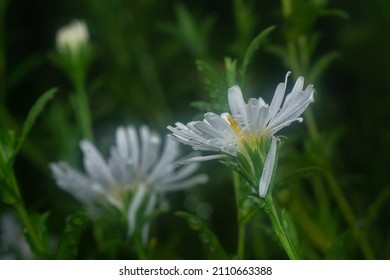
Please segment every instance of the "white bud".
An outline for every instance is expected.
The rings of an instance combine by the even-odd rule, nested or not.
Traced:
[[[58,51],[61,52],[69,51],[75,54],[79,52],[80,48],[84,45],[88,44],[89,38],[89,34],[88,29],[84,21],[80,20],[73,20],[71,23],[61,28],[57,31],[56,38],[56,43]]]

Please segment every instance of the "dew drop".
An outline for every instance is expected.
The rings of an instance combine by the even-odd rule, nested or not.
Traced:
[[[219,148],[223,147],[225,143],[224,142],[223,140],[214,138],[209,140],[208,139],[207,143],[213,146],[215,146]]]

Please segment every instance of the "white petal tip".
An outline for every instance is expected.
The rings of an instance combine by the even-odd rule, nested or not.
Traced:
[[[239,86],[238,85],[235,85],[231,86],[228,90],[229,94],[231,92],[238,92],[236,91],[241,92],[241,90]]]

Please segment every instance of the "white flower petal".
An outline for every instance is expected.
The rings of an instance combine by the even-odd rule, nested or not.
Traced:
[[[247,130],[248,128],[248,124],[246,107],[241,90],[239,86],[236,85],[231,87],[228,90],[228,101],[232,116],[243,131]]]
[[[124,157],[124,156],[119,150],[117,147],[111,147],[110,153],[110,157],[108,161],[108,165],[111,171],[112,176],[120,183],[124,186],[129,184],[130,182],[130,175],[132,175],[132,171],[129,164],[128,159]]]
[[[129,185],[134,172],[130,167],[131,163],[130,156],[129,157],[130,150],[125,129],[123,127],[119,127],[116,132],[116,146],[111,147],[110,153],[110,157],[108,161],[108,165],[114,178],[118,181],[124,186]]]
[[[306,90],[298,93],[286,103],[277,115],[270,122],[268,126],[272,135],[282,128],[288,125],[297,120],[301,120],[300,116],[301,116],[311,102],[313,102],[314,89],[310,86]]]
[[[218,159],[222,159],[226,158],[226,155],[216,154],[218,155],[201,156],[192,157],[187,159],[181,160],[180,163],[182,164],[186,164],[194,162],[199,162],[211,160]]]
[[[134,170],[139,165],[140,159],[140,147],[136,130],[133,126],[128,126],[127,129],[127,138],[129,150],[129,154],[127,155],[129,158],[130,163],[134,166]]]
[[[157,195],[153,193],[149,197],[144,214],[144,218],[147,219],[148,219],[155,207],[157,200]],[[148,240],[150,226],[150,222],[148,221],[143,224],[141,237],[142,241],[142,244],[146,245]]]
[[[196,122],[193,124],[195,128],[196,128],[203,133],[203,135],[207,136],[207,139],[214,138],[216,137],[223,138],[223,134],[210,125],[204,122]]]
[[[287,82],[288,76],[292,73],[288,71],[285,77],[285,82],[278,85],[275,91],[274,96],[269,107],[269,114],[267,122],[273,118],[278,112],[282,103],[285,93]]]
[[[128,143],[125,130],[123,127],[119,127],[116,131],[116,143],[119,153],[123,155],[123,157],[128,157],[129,153],[129,150]]]
[[[155,188],[155,191],[159,191],[164,192],[181,190],[189,188],[195,185],[199,185],[202,184],[207,183],[209,179],[207,175],[203,174],[199,175],[197,175],[185,180],[181,181],[177,181],[173,183],[164,185],[160,185]]]
[[[249,128],[250,131],[256,131],[256,124],[259,111],[260,108],[258,100],[255,98],[250,98],[248,101],[247,111],[247,115]]]
[[[292,90],[290,94],[287,95],[283,106],[287,105],[289,102],[291,100],[295,98],[298,93],[302,92],[302,91],[304,83],[304,77],[300,76],[296,81]]]
[[[162,177],[159,185],[162,184],[174,183],[186,178],[187,177],[188,177],[192,174],[198,169],[199,165],[196,163],[191,163],[193,164],[181,165],[180,168],[176,168],[174,175],[172,171],[172,176],[166,177]]]
[[[95,198],[99,196],[102,193],[99,191],[95,191],[97,190],[90,187],[93,183],[90,179],[81,173],[74,169],[64,162],[59,162],[57,163],[51,163],[49,166],[56,181],[57,185],[74,196],[76,198],[82,202],[86,204],[91,204]]]
[[[150,132],[149,128],[146,126],[141,126],[140,131],[141,138],[142,144],[142,156],[141,161],[140,172],[141,176],[144,176],[149,170],[153,164],[154,164],[159,152],[160,148],[161,139],[160,138],[157,134]]]
[[[270,147],[264,166],[261,178],[259,184],[259,193],[260,197],[265,197],[267,193],[273,173],[274,169],[276,154],[277,141],[276,137],[272,137],[272,139]]]
[[[88,175],[95,181],[106,187],[112,187],[115,183],[115,181],[108,166],[102,157],[100,153],[95,147],[92,143],[87,140],[83,140],[80,142],[80,146],[84,154],[84,166]]]
[[[174,167],[171,163],[178,157],[179,151],[178,143],[172,139],[168,137],[166,137],[164,147],[162,153],[158,162],[153,168],[153,170],[148,177],[148,181],[152,184],[154,183],[156,179],[163,178],[164,178],[166,174],[169,174]]]
[[[211,126],[219,132],[221,136],[235,137],[236,134],[227,121],[220,116],[216,114],[208,112],[208,113],[205,114],[205,118]]]
[[[266,104],[262,105],[260,105],[255,125],[255,132],[257,132],[261,130],[266,124],[267,120],[268,122],[269,110],[269,106]],[[258,103],[260,104],[260,102]]]
[[[221,147],[216,146],[216,145],[208,140],[212,139],[216,139],[206,133],[216,133],[211,126],[205,128],[208,124],[201,122],[192,122],[185,126],[181,124],[174,128],[170,126],[166,127],[173,133],[168,137],[172,137],[176,140],[184,144],[192,146],[196,150],[205,150],[220,151]],[[201,131],[204,127],[205,131]]]
[[[138,210],[141,205],[146,194],[146,187],[142,184],[137,187],[137,188],[135,193],[130,203],[130,204],[127,217],[128,217],[128,234],[129,238],[134,232],[136,228],[136,224],[137,214]]]

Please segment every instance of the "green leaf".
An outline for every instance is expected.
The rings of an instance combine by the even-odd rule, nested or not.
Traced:
[[[0,181],[7,181],[10,175],[9,176],[11,169],[12,171],[12,163],[11,159],[12,155],[14,152],[15,136],[13,131],[5,131],[1,130],[0,133]]]
[[[77,212],[70,216],[66,224],[65,228],[60,237],[57,249],[56,256],[57,259],[73,259],[77,256],[79,243],[80,241],[81,235],[84,229],[85,223],[87,216],[87,212],[84,210]]]
[[[266,204],[265,203],[264,199],[260,198],[261,197],[252,196],[248,196],[248,200],[257,208],[264,208],[262,207]]]
[[[332,238],[332,241],[331,246],[329,249],[326,254],[325,259],[332,260],[350,259],[350,256],[348,256],[348,253],[352,251],[352,244],[354,239],[352,233],[349,231],[345,231]]]
[[[0,195],[1,201],[5,204],[9,205],[13,205],[19,201],[17,194],[7,185],[6,184],[2,185],[0,182]]]
[[[225,60],[226,75],[225,73],[226,78],[227,86],[230,87],[236,84],[236,68],[237,60],[233,60],[229,57],[226,57]]]
[[[282,178],[279,179],[275,182],[279,185],[287,185],[289,181],[293,180],[294,179],[298,179],[303,177],[307,177],[315,174],[319,174],[324,171],[323,170],[322,168],[314,166],[310,166],[310,167],[297,168]]]
[[[201,79],[204,86],[209,95],[210,101],[213,103],[208,103],[209,111],[219,112],[223,112],[228,111],[227,94],[227,86],[226,81],[222,74],[217,71],[216,69],[206,62],[201,60],[196,60],[195,63],[200,74]],[[201,107],[206,107],[205,105],[206,103],[194,103],[200,105],[201,104]]]
[[[44,57],[41,55],[30,55],[10,71],[9,76],[7,79],[8,81],[8,85],[9,91],[12,91],[17,85],[22,84],[24,79],[29,75],[36,69],[44,63]]]
[[[310,72],[310,76],[309,79],[311,83],[315,83],[320,75],[323,73],[326,68],[327,67],[335,60],[340,57],[340,53],[336,51],[334,51],[325,54],[318,59],[314,64]]]
[[[365,219],[364,219],[366,223],[366,227],[370,226],[381,213],[383,213],[382,209],[386,206],[387,206],[390,200],[390,186],[388,186],[383,188],[381,192],[379,192],[374,201],[370,206],[368,209]]]
[[[174,214],[180,217],[187,221],[191,229],[199,232],[199,236],[201,240],[208,250],[212,255],[216,259],[229,259],[225,251],[221,245],[218,239],[215,235],[209,228],[201,219],[194,215],[190,213],[182,211],[179,211]]]
[[[246,70],[252,58],[254,53],[259,47],[263,42],[268,35],[275,27],[276,26],[270,26],[264,30],[258,35],[255,38],[250,44],[245,54],[243,62],[240,69],[241,75],[241,85],[244,83]]]
[[[20,149],[24,141],[29,133],[37,118],[43,110],[48,101],[52,99],[54,96],[57,90],[56,88],[52,88],[39,97],[39,98],[35,103],[31,109],[22,128],[21,136],[20,137],[15,147],[13,156],[15,156]]]
[[[267,46],[265,46],[265,51],[270,54],[273,55],[279,59],[284,62],[288,61],[288,53],[285,47],[280,45],[274,44],[267,44]]]
[[[51,213],[47,212],[43,214],[40,214],[34,213],[29,217],[31,218],[31,222],[34,226],[34,231],[36,232],[37,236],[36,236],[39,240],[42,246],[40,249],[36,247],[37,243],[33,242],[31,237],[28,231],[26,229],[25,233],[26,239],[28,242],[30,246],[32,251],[38,256],[43,259],[45,259],[49,258],[49,253],[51,246],[51,241],[49,233],[47,226],[47,221],[50,214]]]
[[[281,215],[281,220],[282,226],[285,232],[286,232],[287,238],[289,238],[291,243],[296,247],[294,248],[299,248],[298,243],[298,237],[297,230],[293,221],[290,214],[284,209],[283,208]]]
[[[338,17],[345,20],[349,20],[350,19],[350,15],[345,11],[340,9],[325,9],[327,10],[322,10],[320,13],[321,16],[333,16]]]
[[[182,4],[176,4],[175,7],[175,11],[177,22],[174,24],[162,22],[159,23],[159,29],[174,36],[178,40],[187,47],[188,50],[196,57],[205,57],[208,51],[208,47],[211,29],[216,21],[216,19],[214,16],[210,15],[203,16],[201,20],[192,15],[189,9]]]
[[[200,73],[202,82],[208,92],[211,99],[216,99],[220,97],[220,95],[224,93],[223,90],[226,89],[226,84],[225,86],[224,80],[222,76],[216,69],[206,62],[202,60],[196,60],[195,63],[199,72]]]

